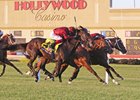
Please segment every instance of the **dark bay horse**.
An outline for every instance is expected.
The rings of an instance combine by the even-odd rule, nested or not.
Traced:
[[[85,31],[83,30],[85,29],[80,29],[82,30],[77,30],[77,36],[78,34],[77,38],[69,39],[63,42],[61,46],[60,44],[60,46],[56,52],[56,55],[55,60],[57,61],[56,64],[56,69],[55,76],[59,75],[59,71],[62,64],[68,61],[69,61],[69,57],[72,56],[77,49],[80,43],[82,43],[82,44],[86,50],[84,51],[89,50],[90,50],[94,47],[92,38],[91,38],[90,34]],[[37,77],[38,71],[41,69],[39,68],[45,69],[45,64],[49,62],[48,59],[49,58],[47,53],[41,52],[43,56],[41,57],[40,58],[40,59],[37,64],[37,67],[35,71],[36,81],[38,81],[38,75]],[[85,63],[87,63],[86,65],[88,69],[92,69],[91,68],[88,63],[89,63],[87,59],[87,57]],[[100,80],[103,82],[103,81],[96,73],[95,77],[96,75],[99,79]],[[94,70],[93,73],[95,74]],[[74,66],[76,65],[75,63]]]
[[[101,53],[106,51],[106,49],[111,49],[110,52],[112,49],[108,44],[107,46],[108,42],[107,44],[106,41],[102,38],[96,38],[98,39],[94,39],[94,43],[93,46],[94,44],[92,51],[88,51],[84,49],[81,45],[79,45],[71,59],[67,59],[69,60],[67,62],[62,64],[61,66],[60,73],[58,76],[59,77],[59,81],[62,82],[62,80],[61,76],[64,71],[65,71],[68,66],[69,65],[70,65],[75,68],[75,69],[72,76],[69,80],[69,83],[71,83],[73,79],[75,79],[77,76],[81,67],[83,66],[83,67],[87,68],[87,70],[97,77],[101,82],[105,83],[97,74],[92,68],[90,65],[91,65],[90,54],[89,52],[96,51],[98,51],[98,53]],[[98,56],[95,57],[95,58],[96,59]],[[55,69],[54,72],[52,73],[55,73]]]
[[[7,50],[22,50],[27,52],[28,53],[28,57],[30,60],[28,64],[28,65],[32,71],[33,67],[32,65],[35,59],[39,56],[40,62],[41,60],[45,63],[40,63],[38,62],[37,66],[43,66],[45,64],[50,62],[50,54],[45,53],[47,54],[42,53],[41,49],[39,48],[41,48],[41,44],[46,41],[44,40],[46,39],[40,38],[36,38],[32,39],[30,42],[23,44],[17,44],[10,46],[9,46],[5,48],[2,49]],[[81,42],[76,42],[75,46],[73,50],[74,50],[77,44],[78,43],[82,42],[85,47],[85,48],[90,49],[92,46],[92,39],[90,35],[91,34],[85,34],[87,33],[82,31],[85,31],[82,26],[81,29],[77,29],[77,39]],[[45,68],[43,69],[45,72],[45,74],[47,74],[51,77],[53,77],[51,73],[49,73]],[[39,69],[41,68],[39,67],[38,67]]]
[[[115,73],[115,75],[123,80],[123,77],[118,74],[114,69],[114,68],[111,67],[108,62],[108,58],[107,54],[108,52],[104,50],[102,53],[100,50],[94,50],[91,52],[89,52],[90,58],[90,64],[93,65],[100,65],[104,67],[111,78],[113,82],[114,83],[118,85],[119,83],[115,80],[110,71],[110,70]],[[105,40],[107,43],[111,48],[115,48],[122,52],[122,53],[126,53],[127,51],[124,46],[122,40],[118,37],[113,37],[115,38],[105,39]],[[59,81],[62,82],[61,76],[64,71],[65,71],[68,66],[68,63],[66,66],[66,64],[62,66],[61,65],[61,69],[59,77]],[[75,74],[72,74],[74,75],[70,78],[75,77]],[[71,79],[69,79],[69,83],[71,83]]]
[[[90,56],[87,50],[82,46],[80,45],[82,44],[78,44],[75,51],[72,52],[72,55],[71,52],[73,47],[74,49],[74,47],[77,42],[77,40],[76,39],[72,39],[70,40],[65,42],[61,45],[57,51],[56,56],[56,61],[57,59],[56,66],[61,66],[60,69],[60,73],[58,74],[59,78],[61,76],[61,72],[63,71],[61,69],[62,65],[64,69],[65,68],[69,65],[70,65],[75,68],[74,73],[73,71],[73,76],[69,79],[69,83],[70,82],[77,77],[79,71],[82,66],[84,67],[90,72],[97,77],[97,79],[101,82],[105,83],[92,68],[90,65]],[[99,40],[93,42],[93,49],[96,49],[97,50],[105,47],[106,46],[103,39],[99,41]],[[45,57],[43,61],[43,58],[43,56],[39,62],[37,63],[42,64],[44,63],[42,62],[45,61]],[[42,66],[43,68],[46,66]],[[55,70],[54,73],[55,75]],[[60,80],[61,82],[61,79]]]
[[[0,50],[0,62],[2,63],[3,67],[2,73],[0,75],[1,77],[5,72],[6,64],[9,65],[15,69],[17,70],[15,71],[17,71],[21,74],[23,74],[18,68],[7,59],[7,51],[3,50]],[[15,41],[15,39],[12,34],[6,34],[3,36],[2,37],[0,41],[0,46],[2,46],[5,45],[3,46],[12,45]]]
[[[116,49],[120,51],[121,53],[125,54],[127,51],[121,39],[122,38],[116,37],[112,38],[108,38],[106,39],[109,43],[111,47]]]

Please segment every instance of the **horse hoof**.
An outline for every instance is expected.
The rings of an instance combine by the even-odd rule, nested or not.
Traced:
[[[59,75],[56,73],[54,73],[54,77],[57,77]]]
[[[62,83],[62,80],[59,80],[60,83]]]
[[[45,80],[50,79],[51,79],[48,75],[47,77],[46,75]]]
[[[4,76],[2,75],[4,74],[0,74],[0,77]]]
[[[49,78],[53,81],[54,81],[54,78]]]
[[[70,81],[68,81],[69,86],[72,82]]]
[[[50,79],[50,77],[48,76],[45,78]]]
[[[106,81],[104,84],[103,82],[103,85],[107,85]]]
[[[124,80],[123,76],[122,78],[121,76],[121,80]]]
[[[118,82],[113,79],[112,82],[117,85],[120,85]]]
[[[38,82],[37,78],[35,81],[36,82]]]

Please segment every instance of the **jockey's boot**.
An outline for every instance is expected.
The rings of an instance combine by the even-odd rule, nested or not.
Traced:
[[[52,62],[55,62],[55,56],[54,51],[52,51],[51,56]]]

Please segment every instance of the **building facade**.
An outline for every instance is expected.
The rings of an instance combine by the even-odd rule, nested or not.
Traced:
[[[138,0],[3,0],[1,1],[0,2],[0,16],[0,29],[4,31],[4,33],[8,33],[11,32],[15,35],[17,44],[18,43],[27,42],[31,40],[32,38],[37,37],[43,37],[47,38],[48,37],[50,32],[55,28],[61,26],[73,26],[77,27],[77,26],[81,25],[89,29],[91,33],[98,33],[96,32],[103,34],[108,37],[114,37],[116,34],[112,31],[111,27],[112,28],[116,31],[117,35],[118,36],[122,39],[127,49],[128,50],[127,55],[140,55],[140,5],[140,1]],[[115,54],[119,54],[121,53],[116,51]],[[76,17],[76,21],[75,23],[74,17]]]

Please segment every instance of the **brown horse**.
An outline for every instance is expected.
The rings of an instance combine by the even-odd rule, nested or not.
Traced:
[[[2,63],[3,67],[2,73],[0,75],[1,77],[5,72],[6,64],[9,65],[15,69],[21,74],[23,74],[18,68],[7,59],[7,51],[3,50],[0,50],[0,62]],[[12,34],[6,34],[3,36],[2,37],[0,41],[0,46],[2,46],[5,45],[3,46],[12,45],[15,41],[15,39]]]
[[[0,47],[0,49],[9,50],[18,50],[20,49],[27,52],[28,53],[28,57],[30,60],[28,64],[28,65],[32,71],[33,67],[32,65],[35,59],[39,56],[40,60],[38,61],[41,61],[41,59],[45,61],[42,61],[45,63],[40,63],[38,62],[37,66],[39,66],[37,70],[36,68],[37,72],[40,68],[40,66],[46,65],[45,64],[50,62],[50,54],[45,53],[47,52],[44,53],[41,48],[41,44],[46,41],[44,40],[46,39],[40,38],[36,38],[32,39],[30,42],[23,44],[16,44],[11,46],[5,47],[7,48]],[[74,51],[75,47],[78,47],[76,46],[78,42],[78,45],[81,41],[85,47],[83,48],[90,49],[91,49],[93,42],[92,44],[92,39],[89,33],[87,34],[82,26],[81,29],[77,29],[77,39],[78,39],[72,51]],[[53,75],[50,73],[44,68],[43,70],[45,71],[45,75],[46,74],[53,78]],[[70,40],[65,40],[68,41]]]
[[[114,69],[115,68],[113,68],[109,65],[108,60],[107,54],[108,52],[106,51],[102,52],[99,50],[94,50],[91,52],[89,52],[90,57],[91,65],[100,65],[104,67],[111,78],[113,82],[114,83],[118,85],[120,84],[114,79],[114,78],[110,71],[111,69],[112,73],[113,71],[115,75],[123,80],[123,77],[118,74]],[[118,37],[113,37],[115,38],[105,39],[105,40],[108,45],[112,48],[114,48],[122,52],[122,53],[126,53],[127,51],[124,46],[122,40]],[[62,82],[62,80],[61,76],[64,71],[65,71],[68,66],[69,65],[65,65],[61,66],[61,69],[59,77],[59,81]],[[75,75],[74,73],[72,77],[76,77],[78,75],[76,75],[78,72],[74,72],[76,73]],[[72,81],[70,79],[69,79],[69,81]],[[70,83],[72,82],[70,82],[68,82]]]
[[[81,67],[83,66],[83,67],[87,68],[87,70],[97,77],[101,83],[102,82],[105,83],[97,74],[92,68],[90,65],[91,63],[90,57],[90,53],[88,52],[97,51],[98,51],[99,54],[106,51],[106,49],[111,49],[112,51],[111,47],[108,46],[106,42],[103,38],[97,38],[99,39],[94,39],[94,43],[93,46],[94,44],[92,51],[88,51],[84,49],[81,45],[79,45],[74,54],[72,57],[69,57],[68,61],[62,64],[61,65],[60,74],[59,72],[58,78],[59,76],[59,81],[62,82],[62,80],[61,76],[64,71],[65,71],[68,66],[69,65],[70,65],[75,68],[75,69],[72,76],[69,80],[69,83],[71,83],[73,79],[75,79],[77,76]],[[95,59],[99,57],[97,56],[96,56]],[[55,73],[55,69],[54,72],[52,73]]]
[[[112,80],[112,82],[118,85],[120,84],[114,79],[114,78],[111,72],[111,71],[118,77],[123,80],[123,77],[115,71],[115,69],[109,65],[108,60],[107,52],[103,52],[99,54],[98,51],[94,51],[90,53],[91,59],[91,64],[94,65],[98,65],[103,66],[106,70],[106,71]],[[120,38],[115,38],[117,37],[110,39],[109,38],[111,47],[116,49],[122,52],[122,53],[126,53],[127,52],[123,44],[124,43],[122,43]],[[96,58],[94,57],[99,56]]]
[[[72,55],[71,52],[71,48],[73,48],[74,44],[78,42],[76,41],[78,40],[72,39],[68,41],[67,41],[61,45],[57,52],[56,57],[57,60],[59,60],[56,65],[59,66],[61,66],[60,71],[60,73],[58,74],[60,81],[59,79],[60,83],[62,81],[61,79],[61,75],[64,70],[69,66],[67,65],[70,65],[75,68],[74,73],[73,71],[73,76],[69,79],[69,83],[70,82],[77,77],[78,74],[80,69],[83,66],[84,67],[90,72],[97,77],[97,79],[101,82],[105,83],[97,74],[92,68],[90,65],[90,56],[88,51],[82,46],[80,45],[82,44],[78,44],[75,51],[73,51]],[[105,47],[106,47],[106,44],[104,39],[101,38],[97,40],[94,40],[93,45],[93,49],[98,51],[99,49],[102,53],[103,52]],[[39,61],[38,63],[41,64],[43,64],[44,58],[42,57]],[[59,70],[57,69],[54,70],[53,74],[55,74],[56,71],[55,70]],[[42,68],[45,68],[45,66],[42,66]]]

